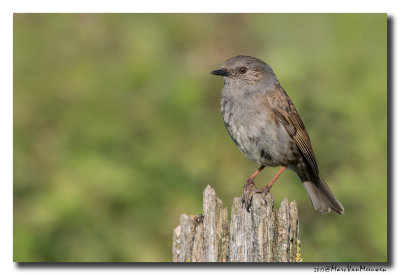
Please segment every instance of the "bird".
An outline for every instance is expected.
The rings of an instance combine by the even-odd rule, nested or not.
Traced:
[[[241,199],[243,206],[249,211],[253,195],[260,192],[265,196],[270,190],[272,186],[286,168],[295,172],[301,181],[307,193],[312,207],[324,215],[332,211],[340,215],[344,215],[344,208],[334,195],[320,174],[317,162],[311,144],[310,138],[302,121],[292,101],[282,87],[271,67],[266,63],[252,56],[239,55],[228,59],[223,63],[221,68],[211,72],[211,74],[223,77],[224,83],[221,99],[221,112],[225,126],[231,138],[245,156],[261,166],[245,182]],[[265,167],[277,167],[281,167],[277,173],[265,187],[257,188],[254,181]]]

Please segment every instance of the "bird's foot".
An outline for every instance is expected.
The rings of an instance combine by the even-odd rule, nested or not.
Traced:
[[[267,203],[266,199],[266,195],[267,195],[271,188],[272,187],[268,185],[262,188],[257,188],[255,191],[255,193],[261,193],[263,198],[265,202],[266,203]]]
[[[241,194],[241,198],[242,206],[249,212],[250,212],[249,210],[250,208],[253,195],[256,193],[257,189],[253,180],[254,179],[249,178],[244,186],[242,196]]]
[[[266,186],[262,188],[256,188],[254,181],[252,179],[248,179],[245,185],[244,186],[243,192],[241,197],[242,205],[249,212],[250,212],[250,208],[253,196],[256,193],[261,193],[264,200],[266,200],[266,196],[270,190],[270,186]]]

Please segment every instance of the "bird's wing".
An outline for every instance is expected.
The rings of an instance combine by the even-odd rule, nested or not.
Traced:
[[[266,94],[267,101],[270,105],[277,118],[287,131],[289,135],[293,138],[296,144],[316,175],[320,174],[319,172],[315,156],[312,149],[310,139],[303,123],[292,102],[286,93],[280,85],[278,85],[275,90],[269,91]]]

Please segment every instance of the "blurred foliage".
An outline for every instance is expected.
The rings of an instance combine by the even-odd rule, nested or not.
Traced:
[[[270,64],[299,111],[308,129],[322,174],[346,209],[345,216],[319,214],[312,209],[301,183],[293,172],[285,172],[271,191],[277,204],[285,197],[298,202],[301,226],[302,253],[304,261],[387,261],[387,73],[386,14],[14,14],[14,261],[171,261],[172,233],[182,213],[195,214],[202,212],[202,192],[208,183],[214,187],[226,206],[230,206],[234,196],[240,196],[245,179],[259,167],[243,156],[228,136],[220,116],[219,103],[223,80],[209,74],[212,69],[218,69],[224,60],[238,54],[253,55]],[[278,168],[268,168],[258,177],[257,184],[262,187],[275,173]]]

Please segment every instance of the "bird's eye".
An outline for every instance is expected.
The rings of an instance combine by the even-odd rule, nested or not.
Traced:
[[[243,74],[247,72],[247,68],[246,67],[242,67],[239,69],[241,74]]]

